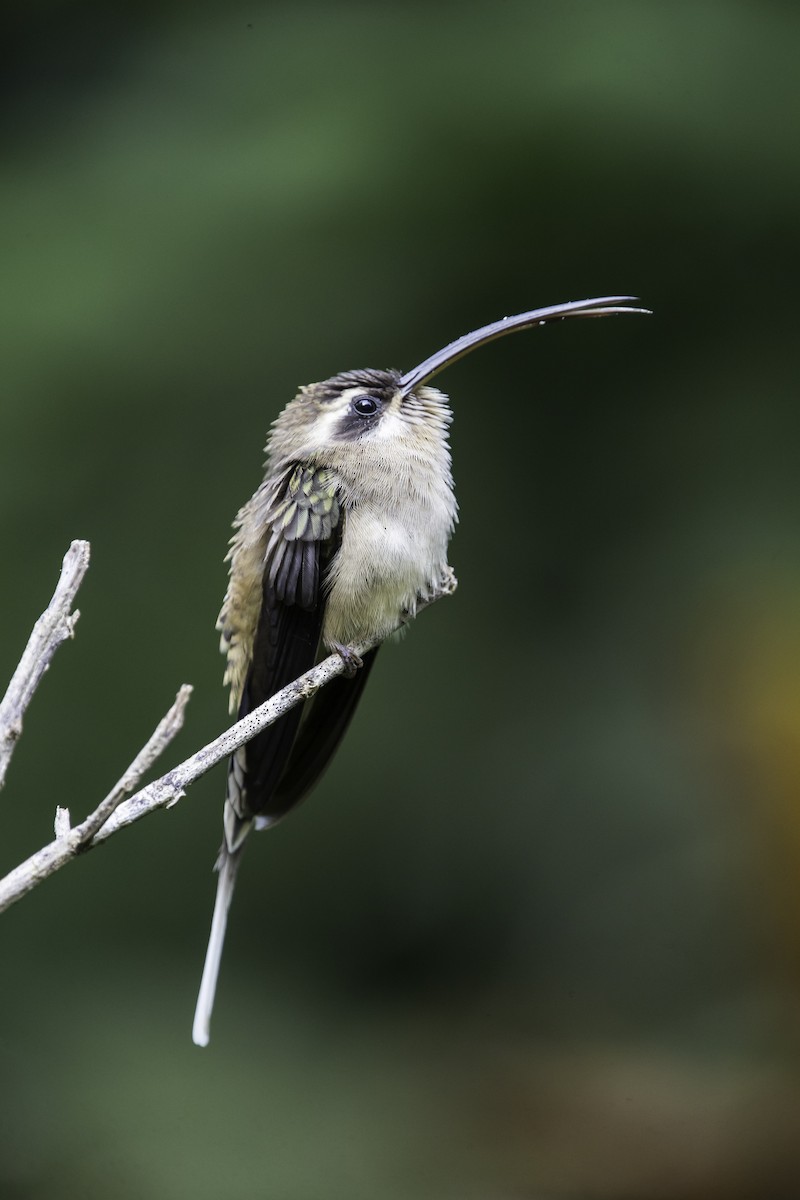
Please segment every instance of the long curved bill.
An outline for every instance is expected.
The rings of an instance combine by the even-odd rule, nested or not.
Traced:
[[[440,372],[475,349],[508,334],[570,317],[603,317],[621,314],[650,314],[651,310],[636,306],[639,298],[623,296],[619,297],[606,297],[563,303],[504,318],[462,336],[435,353],[401,377],[400,390],[402,395],[407,395],[417,387],[426,383]]]

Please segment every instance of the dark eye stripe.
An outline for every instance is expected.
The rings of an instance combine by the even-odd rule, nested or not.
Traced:
[[[372,396],[364,395],[358,395],[353,398],[339,421],[336,433],[338,438],[347,441],[354,441],[358,440],[374,428],[381,421],[385,405],[380,400]]]

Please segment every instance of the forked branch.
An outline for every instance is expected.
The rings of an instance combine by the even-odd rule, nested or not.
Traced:
[[[80,854],[103,842],[113,834],[158,809],[170,807],[178,801],[192,783],[299,703],[311,697],[321,688],[343,673],[346,667],[340,654],[333,654],[291,683],[218,737],[162,776],[131,795],[141,778],[182,726],[185,707],[192,689],[183,684],[173,705],[131,765],[108,795],[81,824],[71,828],[68,809],[59,807],[56,811],[54,840],[38,851],[0,880],[0,912],[9,907],[44,880]],[[455,589],[457,581],[451,573],[436,594],[418,604],[417,612]],[[58,643],[43,639],[39,646],[40,653],[48,656],[35,678],[30,694],[46,668]],[[67,612],[88,563],[89,544],[75,542],[67,558],[76,546],[85,547],[85,563],[63,611]],[[381,639],[373,639],[355,645],[352,649],[361,657],[378,645]],[[37,624],[31,639],[56,602],[64,577],[64,572],[50,607]],[[59,640],[71,633],[71,628]]]

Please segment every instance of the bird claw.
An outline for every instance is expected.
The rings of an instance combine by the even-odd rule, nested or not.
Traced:
[[[344,666],[344,673],[347,678],[353,678],[359,669],[363,667],[363,659],[351,646],[343,645],[339,643],[332,643],[332,648],[342,659]]]
[[[447,566],[440,581],[432,595],[432,599],[437,599],[442,596],[451,595],[456,591],[458,585],[456,576],[452,567]]]

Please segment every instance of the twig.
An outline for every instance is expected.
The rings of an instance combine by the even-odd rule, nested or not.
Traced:
[[[68,831],[34,854],[0,881],[0,913],[77,855],[100,844],[116,832],[158,809],[172,806],[184,795],[187,787],[239,747],[276,721],[297,704],[311,697],[322,687],[344,672],[345,664],[340,654],[333,654],[291,683],[211,742],[161,777],[146,786],[128,800],[116,798],[120,785],[129,777],[132,767],[102,804],[80,825]],[[442,596],[452,594],[456,586],[455,577],[451,575],[436,595],[418,604],[418,612]],[[374,648],[384,639],[376,638],[351,647],[361,657]],[[57,830],[65,829],[64,809],[57,816]],[[112,811],[104,811],[107,804]]]
[[[134,788],[143,774],[172,740],[183,725],[184,712],[192,691],[190,685],[182,685],[172,706],[124,774],[97,808],[78,826],[70,828],[69,810],[59,806],[56,810],[54,826],[55,839],[6,875],[0,882],[0,912],[14,903],[46,878],[93,844],[93,839],[102,826]]]
[[[71,545],[64,558],[59,580],[49,605],[37,621],[0,706],[0,790],[3,786],[9,762],[22,731],[24,715],[35,691],[61,642],[73,636],[74,627],[80,614],[77,610],[70,614],[70,609],[89,564],[90,551],[89,542],[75,540]]]
[[[79,849],[90,842],[123,801],[132,794],[142,778],[183,726],[185,710],[193,690],[191,685],[183,684],[180,689],[172,706],[162,719],[145,745],[122,776],[96,810],[71,832]]]

